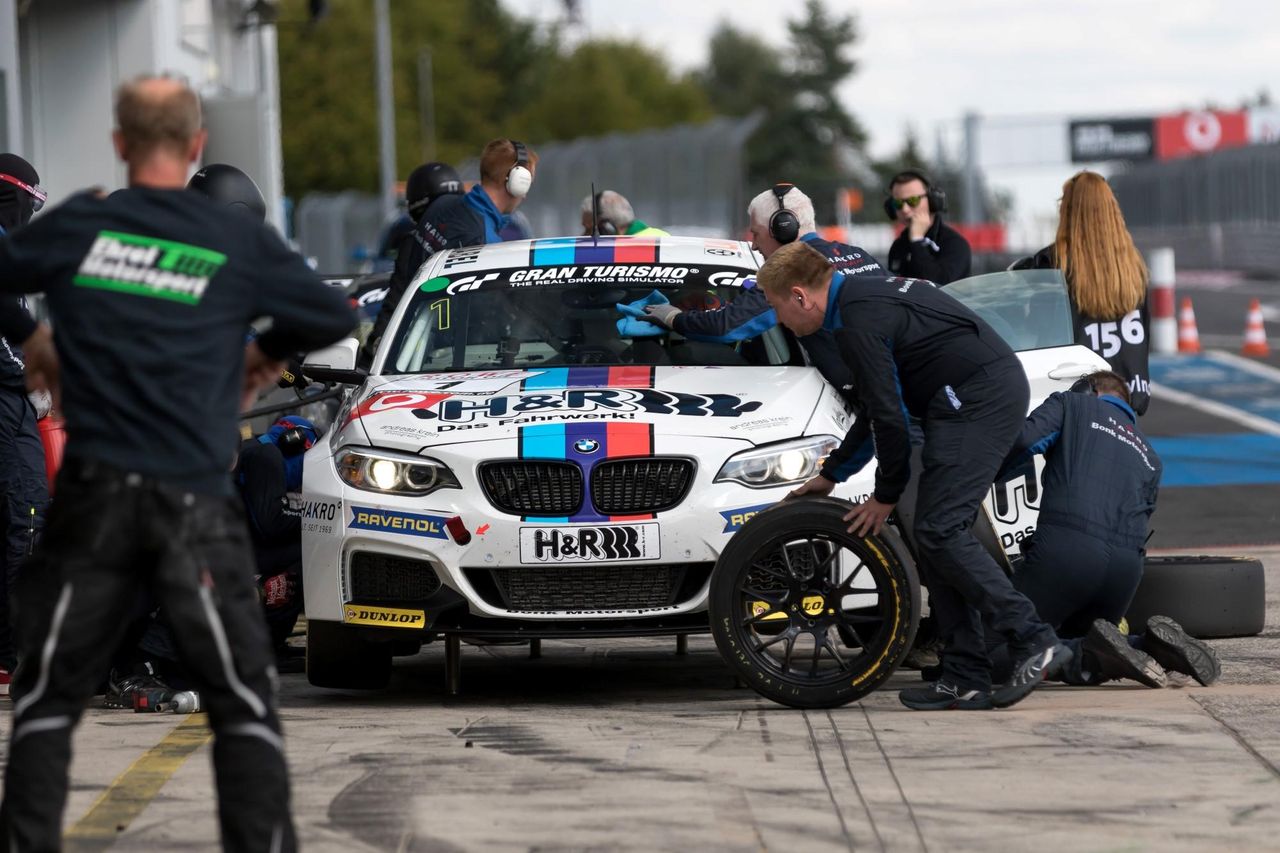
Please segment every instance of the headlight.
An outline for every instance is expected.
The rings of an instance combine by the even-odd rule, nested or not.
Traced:
[[[344,483],[358,489],[392,494],[425,495],[443,488],[461,488],[454,473],[445,465],[432,459],[369,449],[344,448],[338,451],[334,458],[337,473]]]
[[[801,482],[810,478],[818,473],[826,456],[839,446],[839,441],[831,436],[815,436],[771,445],[737,454],[727,461],[715,478],[715,482],[736,482],[751,488],[769,488]]]

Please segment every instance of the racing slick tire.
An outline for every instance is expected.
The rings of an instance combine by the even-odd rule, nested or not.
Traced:
[[[889,678],[911,647],[920,614],[920,588],[915,568],[900,538],[888,527],[879,534],[860,538],[848,533],[842,518],[853,505],[830,497],[782,502],[754,516],[729,540],[712,573],[708,605],[713,636],[721,656],[744,682],[766,698],[795,708],[832,708],[863,698]]]
[[[1143,576],[1125,616],[1132,632],[1144,631],[1148,617],[1155,615],[1169,616],[1178,622],[1188,634],[1198,638],[1213,638],[1255,636],[1263,630],[1265,618],[1265,586],[1263,565],[1258,559],[1243,557],[1196,556],[1146,557]]]
[[[369,643],[355,631],[339,623],[308,620],[307,625],[306,658],[306,672],[309,683],[315,686],[339,689],[374,690],[385,688],[389,682],[392,662],[392,647],[388,644]]]

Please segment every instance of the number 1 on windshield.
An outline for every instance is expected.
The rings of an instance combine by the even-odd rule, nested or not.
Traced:
[[[450,300],[446,298],[435,301],[428,306],[429,310],[436,314],[436,330],[447,330],[451,324],[450,305]]]

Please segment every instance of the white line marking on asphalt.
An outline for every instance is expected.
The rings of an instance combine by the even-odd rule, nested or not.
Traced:
[[[1280,384],[1280,369],[1265,363],[1243,357],[1230,352],[1218,350],[1212,350],[1204,353],[1206,358],[1224,365],[1232,367],[1258,375]]]
[[[1189,407],[1239,424],[1261,433],[1280,437],[1280,423],[1267,419],[1215,401],[1205,399],[1154,382],[1149,386],[1154,397]]]

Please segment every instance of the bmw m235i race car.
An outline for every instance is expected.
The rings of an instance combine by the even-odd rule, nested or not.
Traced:
[[[792,336],[779,326],[738,345],[692,340],[620,321],[619,305],[660,295],[683,309],[713,309],[731,302],[752,284],[759,259],[744,242],[667,237],[659,238],[571,238],[508,243],[444,252],[425,264],[394,316],[368,376],[348,397],[328,434],[306,456],[302,514],[309,676],[314,684],[372,688],[386,683],[392,655],[411,653],[430,636],[541,637],[677,634],[707,630],[708,581],[718,556],[736,529],[812,475],[850,426],[850,416],[837,392],[809,365]],[[948,289],[993,322],[1019,351],[1031,381],[1033,404],[1104,363],[1085,348],[1074,346],[1064,284],[1055,271],[1024,271],[976,278]],[[990,501],[998,530],[1011,550],[1034,518],[1034,482]],[[308,364],[353,368],[354,341],[309,357]],[[835,496],[858,500],[872,491],[870,468],[837,489]]]

